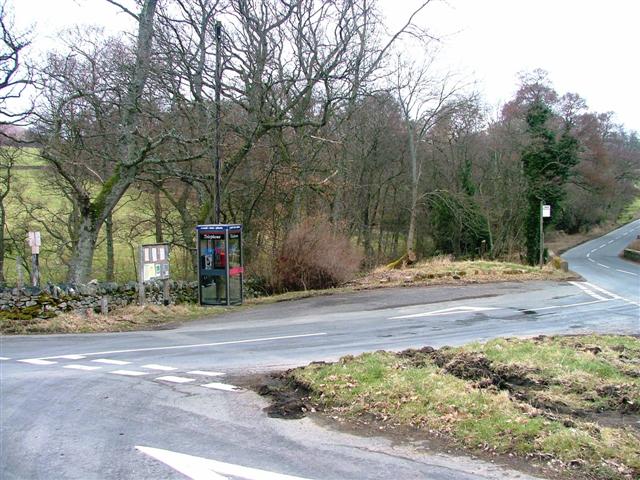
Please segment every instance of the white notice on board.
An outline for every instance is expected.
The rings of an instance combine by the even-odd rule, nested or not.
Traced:
[[[151,257],[153,262],[156,262],[157,260],[157,249],[154,247],[153,246],[151,253],[152,254]]]
[[[159,260],[161,261],[165,260],[165,247],[160,247],[159,250]]]
[[[149,262],[149,248],[144,248],[144,260],[145,262]]]

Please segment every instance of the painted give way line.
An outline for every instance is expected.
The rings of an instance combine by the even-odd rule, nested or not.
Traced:
[[[97,356],[124,353],[170,350],[194,348],[240,344],[253,343],[290,339],[314,337],[328,335],[324,332],[315,333],[294,335],[270,337],[220,342],[193,344],[178,345],[157,347],[152,347],[133,349],[127,349],[106,351],[83,353],[80,355],[87,356]],[[53,356],[49,357],[39,357],[38,361],[44,361],[66,357],[64,356]]]
[[[141,452],[146,454],[167,465],[193,480],[224,480],[228,478],[227,475],[246,480],[310,480],[301,477],[286,475],[217,461],[204,458],[161,449],[143,446],[134,447]]]

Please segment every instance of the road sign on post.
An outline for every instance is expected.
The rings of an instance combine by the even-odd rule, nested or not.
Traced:
[[[543,205],[542,208],[542,217],[545,218],[550,218],[551,216],[551,206],[549,205]]]

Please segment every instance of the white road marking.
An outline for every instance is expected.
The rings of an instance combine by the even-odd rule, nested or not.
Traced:
[[[134,447],[144,453],[169,466],[192,480],[217,480],[226,479],[225,475],[239,478],[245,480],[310,480],[300,477],[282,474],[217,461],[204,458],[156,448],[141,446]]]
[[[608,269],[610,269],[610,267],[606,265],[599,263],[597,263],[598,266]]]
[[[149,372],[144,372],[128,370],[116,370],[109,373],[120,375],[129,376],[138,376],[147,375],[148,373]]]
[[[614,242],[614,240],[610,240],[607,244],[610,244]]]
[[[85,358],[85,356],[81,355],[63,355],[56,358],[63,359],[76,360],[80,360]]]
[[[638,274],[624,270],[618,269],[615,270],[622,273],[629,274],[634,276],[638,276]]]
[[[40,359],[23,359],[17,361],[21,362],[36,365],[48,365],[55,364],[58,362],[48,360]]]
[[[531,309],[533,310],[537,312],[537,311],[553,309],[557,309],[570,308],[578,306],[589,305],[606,302],[611,301],[613,300],[611,299],[604,299],[602,300],[598,300],[594,301],[577,303],[573,304],[556,306],[551,306]]]
[[[594,284],[589,282],[585,282],[585,284],[589,286],[589,287],[598,291],[615,299],[620,299],[621,297],[614,293],[608,291]]]
[[[607,299],[604,297],[594,292],[589,288],[588,289],[587,285],[591,285],[586,282],[576,282],[570,281],[572,282],[567,282],[575,286],[583,291],[583,292],[592,297],[602,301]]]
[[[11,360],[11,358],[7,357],[0,357],[0,360]]]
[[[163,377],[158,377],[154,380],[167,381],[165,382],[178,383],[189,383],[195,381],[194,379],[184,377],[172,376],[161,376]]]
[[[591,259],[593,258],[588,258],[589,261],[593,263],[595,263],[595,260]]]
[[[173,371],[178,369],[174,367],[172,367],[154,364],[146,364],[148,365],[144,365],[140,368],[151,369],[149,370],[169,371]]]
[[[261,342],[270,341],[311,337],[328,335],[325,331],[320,333],[316,333],[293,335],[240,340],[221,342],[169,346],[159,347],[153,347],[134,349],[129,349],[105,351],[82,353],[82,355],[87,356],[107,355],[123,353],[127,353],[151,351],[171,350],[180,349],[205,347],[214,346],[219,346]],[[57,357],[42,357],[45,358],[59,358]]]
[[[99,366],[90,366],[77,364],[73,364],[71,365],[67,365],[62,368],[81,370],[88,371],[90,371],[97,370],[103,368]]]
[[[224,376],[225,374],[226,373],[211,371],[207,371],[196,370],[192,371],[188,371],[187,374],[197,375],[208,376]]]
[[[476,307],[468,307],[463,306],[459,307],[453,307],[435,311],[429,312],[424,312],[415,314],[405,315],[390,317],[390,319],[397,319],[414,318],[431,316],[456,314],[463,313],[471,313],[483,311],[496,310],[496,308]]]
[[[227,384],[222,383],[212,382],[213,383],[204,384],[200,386],[210,389],[213,389],[227,391],[240,391],[244,390],[242,388]]]
[[[586,257],[589,258],[590,258],[591,252],[589,252]]]
[[[91,361],[93,362],[106,364],[113,365],[121,365],[119,366],[131,364],[131,362],[118,360],[104,359],[96,359]]]

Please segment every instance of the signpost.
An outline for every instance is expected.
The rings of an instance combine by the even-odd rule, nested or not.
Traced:
[[[31,248],[32,256],[31,283],[32,287],[39,287],[40,282],[39,261],[39,255],[41,243],[41,236],[39,231],[29,231],[27,239],[29,244]]]
[[[541,199],[540,204],[540,231],[539,264],[541,269],[544,264],[544,223],[544,218],[551,218],[551,205],[545,205]]]

